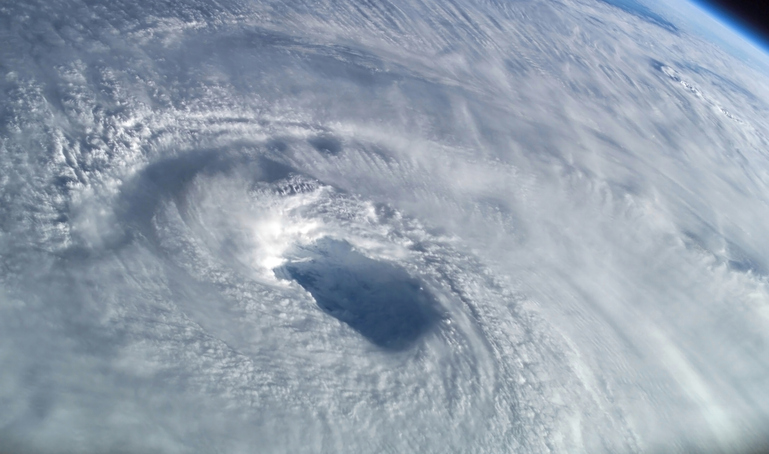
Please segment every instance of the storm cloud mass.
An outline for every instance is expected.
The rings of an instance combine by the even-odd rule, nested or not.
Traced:
[[[769,424],[769,56],[690,3],[580,0],[319,1],[25,0],[0,3],[0,451],[43,453],[270,453],[731,452],[751,449]]]

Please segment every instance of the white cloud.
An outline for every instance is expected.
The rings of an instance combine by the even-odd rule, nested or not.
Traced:
[[[6,71],[0,86],[0,330],[0,448],[54,451],[253,452],[377,452],[516,451],[635,452],[670,446],[745,449],[769,419],[766,347],[769,319],[767,207],[768,76],[732,55],[740,39],[723,35],[718,48],[676,12],[676,34],[642,11],[633,16],[605,2],[379,2],[376,7],[343,1],[218,3],[200,0],[173,6],[166,2],[29,2],[0,8],[0,57]],[[440,305],[440,316],[403,351],[384,351],[365,339],[360,325],[320,310],[309,291],[276,270],[290,261],[319,259],[306,251],[328,238],[344,241],[364,260],[326,262],[360,279],[354,264],[377,260],[387,277],[408,275]],[[350,282],[324,275],[326,287]]]

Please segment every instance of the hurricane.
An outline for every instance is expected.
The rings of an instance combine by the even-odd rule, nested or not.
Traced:
[[[769,51],[695,2],[652,0],[24,0],[0,3],[0,453],[549,453],[744,452],[766,443],[769,409]]]

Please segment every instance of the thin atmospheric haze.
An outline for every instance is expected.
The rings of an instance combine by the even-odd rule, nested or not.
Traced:
[[[769,55],[764,45],[717,15],[687,0],[22,0],[0,2],[0,453],[57,453],[746,453],[764,446],[769,419]]]

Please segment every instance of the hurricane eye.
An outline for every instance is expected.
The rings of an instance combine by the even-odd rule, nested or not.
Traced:
[[[395,265],[371,259],[354,250],[348,242],[323,238],[309,246],[304,247],[297,260],[286,264],[277,272],[284,273],[310,293],[317,304],[324,312],[344,323],[373,344],[388,350],[401,350],[412,346],[433,327],[439,319],[436,300],[422,288],[420,282]]]

